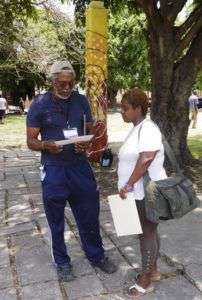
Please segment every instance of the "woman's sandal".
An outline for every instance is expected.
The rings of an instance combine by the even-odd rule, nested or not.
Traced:
[[[151,274],[151,281],[153,282],[157,282],[161,280],[161,273],[158,271],[154,272]],[[137,273],[135,277],[136,281],[138,278],[141,274],[142,273]]]
[[[154,272],[151,274],[151,280],[152,282],[156,282],[160,281],[162,277],[160,272],[158,271]]]
[[[154,291],[154,286],[150,285],[150,286],[144,289],[144,288],[137,284],[133,284],[135,285],[130,286],[127,292],[128,297],[129,296],[132,296],[134,300],[135,299],[138,298]],[[135,289],[135,290],[139,293],[135,294],[131,291]]]

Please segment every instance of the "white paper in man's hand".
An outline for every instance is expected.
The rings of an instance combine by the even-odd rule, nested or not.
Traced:
[[[108,196],[108,199],[116,232],[118,236],[124,236],[136,234],[141,234],[142,230],[136,205],[136,204],[133,193],[127,193],[127,198],[125,199],[121,199],[119,195],[119,194]]]
[[[69,139],[57,141],[55,141],[55,144],[63,146],[64,145],[72,144],[82,142],[87,142],[91,141],[94,135],[83,135],[85,136],[81,136],[73,137]]]

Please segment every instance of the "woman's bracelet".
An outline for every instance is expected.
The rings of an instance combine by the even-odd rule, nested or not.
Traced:
[[[124,190],[125,188],[128,192],[132,192],[134,188],[133,186],[127,183],[124,185]]]

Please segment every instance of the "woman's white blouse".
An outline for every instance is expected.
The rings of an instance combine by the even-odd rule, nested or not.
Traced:
[[[165,170],[163,166],[164,160],[164,146],[163,148],[161,133],[159,129],[156,124],[149,120],[144,120],[136,126],[132,128],[125,140],[119,151],[118,158],[119,158],[118,169],[118,188],[119,190],[126,184],[134,169],[136,165],[140,152],[158,151],[154,159],[148,168],[148,172],[151,179],[155,181],[167,178]],[[139,178],[141,179],[134,184],[134,199],[138,200],[142,200],[144,197],[143,178]]]

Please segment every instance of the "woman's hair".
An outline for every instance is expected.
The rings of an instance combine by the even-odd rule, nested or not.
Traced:
[[[141,107],[142,114],[145,116],[146,116],[148,110],[148,106],[149,102],[147,95],[139,88],[133,88],[125,92],[122,98],[122,101],[126,101],[130,104],[131,104],[134,109],[138,107]]]

